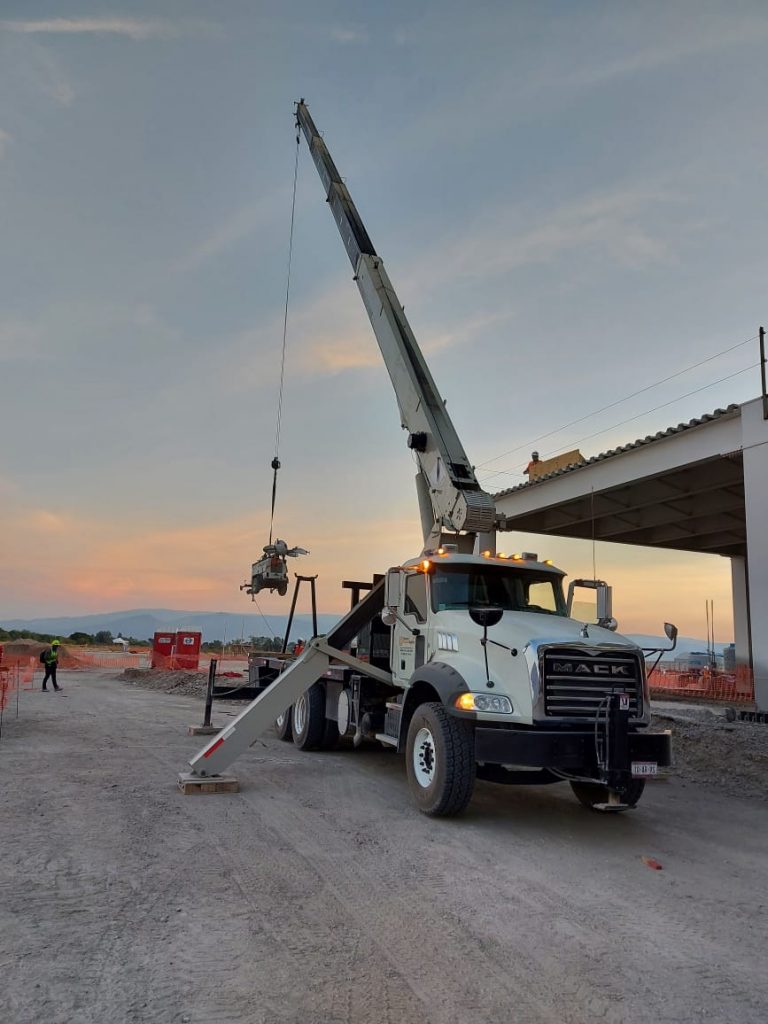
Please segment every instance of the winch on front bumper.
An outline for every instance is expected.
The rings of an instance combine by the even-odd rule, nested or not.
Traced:
[[[602,711],[590,725],[550,728],[477,725],[475,731],[475,757],[479,764],[546,769],[561,773],[567,777],[593,780],[621,793],[633,779],[652,777],[658,769],[672,765],[671,733],[650,733],[629,725],[632,711],[624,695],[614,694],[606,698]]]

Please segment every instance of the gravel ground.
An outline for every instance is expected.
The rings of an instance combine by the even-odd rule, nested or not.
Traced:
[[[144,669],[127,669],[112,678],[127,682],[131,685],[146,689],[172,693],[178,696],[192,696],[201,698],[205,697],[207,685],[207,678],[203,673],[178,670],[168,671]]]
[[[768,1017],[768,975],[765,970],[768,805],[685,777],[651,785],[636,812],[605,818],[581,809],[566,786],[509,788],[481,784],[465,818],[432,822],[410,806],[402,760],[390,751],[365,750],[306,755],[268,735],[237,763],[241,793],[184,797],[175,786],[176,774],[200,745],[185,730],[200,714],[196,699],[138,688],[102,673],[62,673],[64,694],[23,693],[19,720],[7,717],[0,742],[0,964],[4,967],[0,1018],[10,1024],[166,1024],[593,1024],[709,1023],[763,1024]],[[664,870],[649,870],[642,857],[658,859]],[[217,707],[220,725],[236,711]]]
[[[708,710],[698,707],[666,709],[658,703],[653,714],[653,727],[660,729],[672,729],[675,758],[675,774],[685,783],[694,782],[733,796],[744,796],[754,800],[768,800],[768,724],[741,722],[728,723],[721,710]]]

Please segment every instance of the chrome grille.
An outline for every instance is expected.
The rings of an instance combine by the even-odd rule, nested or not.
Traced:
[[[641,656],[630,652],[602,651],[594,649],[555,648],[544,651],[542,665],[545,714],[549,716],[589,718],[594,720],[599,710],[605,710],[608,695],[627,693],[630,698],[630,718],[642,717],[642,669]]]

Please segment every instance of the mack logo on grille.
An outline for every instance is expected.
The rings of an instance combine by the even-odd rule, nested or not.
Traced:
[[[564,674],[617,677],[630,677],[632,674],[629,666],[624,664],[614,664],[603,662],[552,662],[552,671],[559,674]]]

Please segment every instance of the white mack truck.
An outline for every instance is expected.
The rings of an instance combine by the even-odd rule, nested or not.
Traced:
[[[417,807],[427,815],[455,815],[467,808],[476,779],[505,784],[569,783],[581,803],[596,811],[622,811],[636,806],[647,780],[671,762],[671,736],[649,731],[650,705],[643,650],[615,632],[610,589],[600,580],[577,580],[563,593],[563,571],[533,554],[496,554],[496,532],[506,526],[490,495],[481,489],[393,288],[327,148],[302,99],[295,112],[323,184],[396,395],[402,423],[419,467],[416,482],[424,539],[423,552],[375,578],[365,594],[327,635],[313,638],[302,655],[290,664],[264,661],[253,672],[260,694],[190,761],[193,777],[217,776],[276,722],[278,735],[304,750],[330,748],[348,736],[354,746],[371,739],[404,753],[410,790]],[[577,590],[588,590],[597,611],[591,623],[571,617]],[[675,627],[665,627],[674,646]]]

